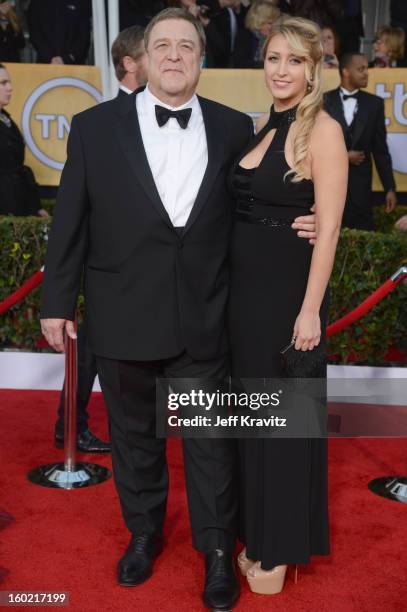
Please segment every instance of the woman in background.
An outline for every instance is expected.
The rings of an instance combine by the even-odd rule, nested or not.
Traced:
[[[0,215],[9,215],[22,216],[33,215],[48,216],[48,214],[41,206],[38,188],[33,174],[30,168],[24,165],[24,159],[25,145],[23,137],[19,129],[5,108],[11,100],[12,88],[10,76],[4,65],[0,63]]]
[[[402,28],[384,25],[378,30],[373,44],[374,58],[368,67],[377,67],[381,68],[388,67],[404,67],[405,65],[404,57],[405,47],[405,34]]]
[[[322,34],[323,54],[324,52],[323,61],[323,68],[327,68],[329,69],[333,68],[337,69],[339,68],[338,53],[338,45],[337,38],[336,34],[334,30],[331,26],[324,26],[322,29]]]
[[[20,50],[24,48],[25,44],[25,41],[21,26],[17,15],[11,3],[12,2],[0,2],[0,60],[3,62],[20,62]]]
[[[311,351],[320,344],[324,347],[327,318],[327,288],[333,265],[347,189],[348,158],[341,127],[322,108],[322,87],[321,78],[323,54],[320,29],[316,24],[303,18],[286,17],[274,24],[264,47],[264,65],[266,84],[273,98],[270,112],[259,120],[257,135],[232,167],[230,181],[237,202],[230,254],[231,276],[229,310],[229,334],[231,346],[232,376],[238,385],[242,379],[261,380],[262,392],[265,380],[284,377],[279,352],[293,339],[295,351]],[[271,595],[282,590],[288,564],[309,563],[311,555],[329,555],[327,471],[327,438],[262,438],[239,439],[241,458],[241,541],[246,545],[238,559],[242,573],[246,575],[251,591]],[[316,208],[316,246],[298,237],[291,225],[296,216],[308,214],[314,201]]]
[[[251,5],[247,13],[245,21],[245,28],[240,31],[236,41],[234,56],[236,68],[263,68],[263,63],[262,52],[264,44],[270,32],[272,25],[281,15],[280,10],[269,0],[255,0]]]

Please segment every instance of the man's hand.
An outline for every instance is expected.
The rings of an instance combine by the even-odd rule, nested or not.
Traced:
[[[70,338],[76,339],[77,335],[76,335],[73,322],[65,319],[53,318],[41,319],[41,328],[42,332],[50,346],[59,352],[64,352],[64,337],[63,335],[64,329]]]
[[[396,193],[392,190],[391,190],[386,193],[385,200],[385,207],[386,213],[390,213],[395,210],[396,204],[397,204],[397,200]]]
[[[311,215],[297,217],[291,227],[294,229],[299,230],[296,234],[300,237],[309,239],[310,244],[314,245],[316,237],[316,220],[315,213]],[[315,204],[310,209],[313,213],[315,210]]]
[[[360,165],[364,160],[365,162],[365,154],[363,151],[351,150],[349,151],[348,152],[349,162],[354,165]]]

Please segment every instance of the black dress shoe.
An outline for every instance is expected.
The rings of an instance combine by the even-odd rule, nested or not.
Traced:
[[[132,535],[130,543],[124,555],[119,561],[117,569],[118,579],[119,586],[133,586],[138,585],[146,581],[152,574],[152,567],[154,558],[158,556],[162,550],[163,543],[162,536],[148,534]]]
[[[86,453],[111,453],[111,447],[110,443],[103,441],[96,437],[93,433],[87,429],[77,435],[77,450]],[[59,434],[55,434],[55,444],[56,448],[64,448],[64,436],[60,436]]]
[[[217,549],[205,555],[206,580],[203,595],[203,600],[206,606],[211,609],[216,611],[229,610],[236,604],[240,594],[240,586],[235,572],[233,556],[219,549]]]

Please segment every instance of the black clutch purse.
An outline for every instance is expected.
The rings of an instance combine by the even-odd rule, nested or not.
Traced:
[[[326,364],[327,362],[324,344],[320,342],[320,344],[310,351],[295,350],[295,341],[293,341],[280,351],[282,368],[283,372],[281,376],[289,378],[322,378],[326,376]]]

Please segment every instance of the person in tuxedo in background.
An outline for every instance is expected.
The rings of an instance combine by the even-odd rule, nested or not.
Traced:
[[[387,212],[392,212],[396,205],[395,183],[392,168],[392,163],[386,140],[384,105],[383,98],[361,90],[368,86],[368,62],[366,57],[359,53],[347,53],[342,56],[339,63],[341,82],[340,87],[325,94],[325,110],[342,125],[349,158],[349,172],[347,196],[342,226],[364,230],[374,230],[372,207],[372,155],[385,192],[385,204]]]
[[[91,4],[90,0],[31,0],[28,10],[27,18],[31,42],[37,53],[37,63],[65,64],[85,64],[89,48],[90,38]]]
[[[245,29],[244,22],[247,10],[248,9],[241,4],[240,0],[167,0],[168,6],[184,8],[198,19],[199,19],[205,30],[206,40],[206,53],[204,66],[208,68],[230,68],[235,67],[235,61],[234,54],[237,47],[239,37]]]
[[[166,3],[165,0],[119,0],[119,17],[120,29],[121,31],[133,25],[138,25],[144,28],[155,15],[166,7]]]
[[[145,40],[149,61],[148,87],[99,105],[73,116],[68,142],[68,156],[62,175],[48,246],[42,295],[42,330],[49,343],[58,351],[63,351],[63,331],[75,338],[72,322],[83,269],[85,298],[90,345],[97,358],[98,373],[110,416],[114,475],[125,522],[132,536],[129,545],[118,565],[118,583],[124,586],[138,585],[151,577],[154,558],[160,553],[168,490],[168,471],[165,454],[165,438],[156,438],[156,378],[171,378],[177,386],[181,379],[199,379],[198,388],[206,388],[209,380],[223,380],[229,375],[228,348],[225,320],[228,291],[228,253],[233,203],[227,191],[227,172],[233,160],[253,136],[253,123],[247,115],[195,95],[205,49],[205,34],[201,23],[185,10],[174,8],[159,13],[146,28]],[[236,451],[234,439],[183,439],[185,475],[193,544],[205,557],[206,576],[203,597],[207,607],[226,610],[234,605],[240,593],[233,560],[237,524]]]
[[[90,431],[88,427],[89,416],[87,409],[97,371],[96,357],[90,349],[85,321],[79,329],[77,346],[78,356],[77,405],[77,447],[80,452],[101,453],[106,453],[111,451],[110,443],[101,440]],[[147,58],[144,41],[144,29],[136,24],[120,32],[112,45],[111,54],[116,76],[119,82],[119,89],[118,96],[126,96],[140,87],[145,85],[147,81]],[[57,420],[55,426],[55,446],[62,449],[64,445],[65,384],[65,382],[59,400]]]
[[[130,94],[140,87],[145,85],[147,81],[147,70],[148,66],[147,57],[144,40],[144,29],[137,25],[134,25],[121,31],[112,44],[111,55],[116,77],[119,83],[119,96]]]
[[[221,37],[224,42],[223,49],[218,51],[209,62],[208,67],[221,68],[231,68],[235,67],[235,53],[237,50],[238,41],[245,29],[245,20],[248,8],[242,5],[241,0],[218,0],[219,10],[215,11],[212,18],[212,24]]]

